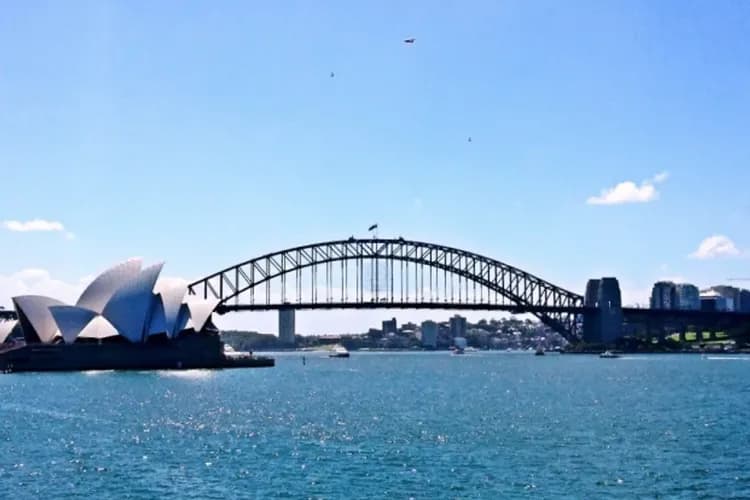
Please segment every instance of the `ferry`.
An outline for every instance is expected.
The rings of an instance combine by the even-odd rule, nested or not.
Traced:
[[[599,357],[602,358],[612,359],[621,357],[620,356],[620,355],[608,350],[604,351],[606,352],[601,353]]]
[[[350,357],[350,353],[344,346],[340,345],[336,345],[329,353],[329,357],[334,358],[346,358]]]

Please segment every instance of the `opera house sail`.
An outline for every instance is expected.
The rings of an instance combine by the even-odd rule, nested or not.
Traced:
[[[227,355],[211,317],[218,303],[188,297],[186,284],[162,284],[158,282],[163,263],[143,268],[141,259],[130,259],[101,273],[85,289],[74,306],[52,298],[36,295],[17,296],[12,299],[17,320],[0,321],[0,368],[4,372],[109,369],[151,369],[273,366],[273,359],[253,356],[249,353]]]

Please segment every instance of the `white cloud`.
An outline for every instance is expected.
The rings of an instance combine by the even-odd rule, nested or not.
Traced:
[[[12,307],[11,297],[30,294],[50,296],[67,303],[75,303],[88,281],[80,281],[76,283],[69,283],[52,277],[48,270],[36,268],[27,268],[9,275],[0,275],[0,305],[8,308]]]
[[[612,205],[630,203],[644,203],[653,201],[659,198],[659,193],[655,185],[667,180],[669,176],[668,172],[661,172],[656,174],[653,178],[645,180],[639,185],[632,181],[624,181],[611,188],[603,189],[599,196],[595,196],[587,198],[587,204],[596,205]]]
[[[703,240],[698,247],[698,249],[690,255],[691,258],[704,260],[713,258],[739,256],[741,252],[736,246],[732,240],[723,235],[713,235]]]
[[[35,219],[24,222],[15,220],[7,220],[3,222],[3,226],[10,231],[22,232],[41,231],[64,231],[64,227],[62,223],[55,221],[49,221],[42,219]]]
[[[665,181],[669,178],[669,173],[665,171],[658,173],[653,177],[652,182],[655,183],[661,183]]]
[[[50,221],[43,219],[33,219],[28,221],[10,220],[6,220],[2,222],[2,227],[10,231],[17,232],[63,232],[66,239],[71,240],[75,239],[74,233],[67,231],[62,223],[57,221]]]

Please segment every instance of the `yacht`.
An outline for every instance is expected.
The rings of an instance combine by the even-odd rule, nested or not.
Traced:
[[[602,358],[610,358],[610,359],[614,358],[618,358],[621,356],[620,355],[608,350],[604,351],[606,352],[601,353],[599,357]]]
[[[340,345],[336,345],[329,353],[329,357],[334,358],[346,358],[350,357],[350,353],[344,346]]]

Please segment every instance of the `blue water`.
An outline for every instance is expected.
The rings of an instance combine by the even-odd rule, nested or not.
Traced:
[[[750,498],[750,357],[648,356],[603,360],[596,357],[482,353],[453,356],[446,353],[355,353],[348,361],[308,353],[305,367],[299,354],[278,356],[275,369],[125,373],[17,374],[0,376],[0,497],[5,498],[426,498]]]

